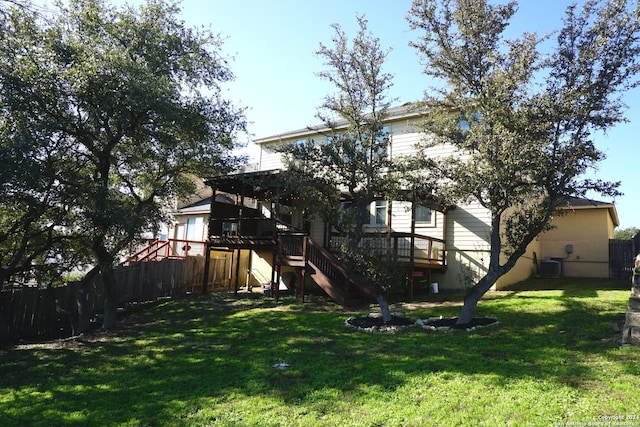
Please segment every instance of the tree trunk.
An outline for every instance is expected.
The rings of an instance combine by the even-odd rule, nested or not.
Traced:
[[[76,299],[78,318],[78,334],[88,331],[90,326],[90,311],[88,306],[89,288],[91,283],[97,275],[99,271],[99,267],[94,267],[83,277],[79,284]]]
[[[88,304],[88,284],[83,280],[79,283],[76,297],[76,301],[78,316],[78,334],[80,334],[89,331],[90,322]]]
[[[59,299],[57,294],[51,283],[48,282],[47,289],[54,303],[56,313],[66,316],[69,322],[71,329],[71,336],[78,336],[78,318],[76,310],[75,311],[73,307],[69,309],[62,306]],[[66,292],[69,288],[63,288]]]
[[[499,276],[496,272],[489,271],[470,291],[465,297],[463,306],[458,316],[456,323],[458,325],[464,325],[471,322],[479,300],[493,285]]]
[[[0,349],[1,349],[7,346],[9,342],[9,329],[7,321],[5,321],[4,316],[2,312],[0,312]]]
[[[353,251],[357,251],[359,247],[363,234],[364,225],[366,221],[367,216],[369,213],[369,203],[365,203],[362,199],[354,197],[355,215],[355,219],[354,228],[349,243],[350,247]]]
[[[110,330],[116,328],[117,316],[117,293],[115,275],[111,263],[107,263],[109,264],[101,266],[101,270],[104,288],[104,308],[102,330]]]
[[[391,320],[391,315],[388,302],[387,301],[385,297],[382,293],[378,293],[376,297],[378,303],[380,307],[381,313],[383,318],[383,322],[386,324],[390,322]]]

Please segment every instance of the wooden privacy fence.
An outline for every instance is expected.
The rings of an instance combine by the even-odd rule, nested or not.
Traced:
[[[93,318],[103,312],[103,284],[100,274],[84,288],[86,292],[81,297],[80,282],[73,282],[66,286],[47,289],[40,289],[32,287],[20,287],[0,292],[0,344],[10,341],[29,340],[70,336],[72,331],[70,317],[78,317],[78,299],[83,296],[89,317]],[[158,298],[182,295],[201,285],[203,279],[204,257],[189,257],[184,259],[166,259],[156,262],[142,262],[123,267],[115,267],[115,273],[117,285],[118,307],[125,308],[130,305],[156,301]]]
[[[634,264],[635,258],[640,252],[640,233],[639,233],[629,240],[613,239],[609,240],[609,255],[610,277],[615,278],[622,278],[631,277]]]

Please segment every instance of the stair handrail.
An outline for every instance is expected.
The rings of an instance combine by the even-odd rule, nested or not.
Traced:
[[[139,262],[154,261],[160,258],[187,258],[190,248],[190,244],[205,244],[205,242],[192,240],[176,239],[170,239],[164,240],[156,239],[145,247],[134,254],[127,257],[120,265],[126,265],[132,262]],[[184,243],[186,248],[184,255],[171,254],[173,245],[177,243]],[[164,255],[159,253],[164,249]]]
[[[157,247],[154,251],[152,248],[157,245],[162,240],[156,239],[150,243],[142,249],[126,258],[125,261],[121,262],[121,266],[127,264],[131,262],[136,262],[142,259],[146,259],[152,252],[157,252]],[[140,259],[139,257],[146,252],[146,255]]]
[[[134,262],[143,262],[157,259],[159,251],[169,245],[169,241],[156,240],[141,250],[132,255],[128,256],[125,261],[122,262],[121,265],[125,265]],[[144,257],[140,255],[145,254]],[[162,242],[162,244],[158,243]],[[165,257],[169,255],[167,254]]]
[[[346,266],[338,258],[325,248],[317,244],[310,236],[305,236],[307,250],[305,256],[305,262],[311,261],[313,264],[319,267],[317,262],[310,260],[310,254],[315,251],[318,253],[343,275],[347,282],[354,285],[367,296],[375,300],[376,297],[367,285],[350,273]],[[313,250],[309,250],[310,247]]]

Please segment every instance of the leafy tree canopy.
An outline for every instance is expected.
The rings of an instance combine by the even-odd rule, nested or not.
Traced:
[[[580,10],[575,5],[567,8],[563,28],[556,33],[556,46],[547,56],[540,45],[547,38],[528,32],[517,38],[505,39],[504,32],[517,9],[517,3],[497,4],[484,0],[414,0],[408,19],[413,28],[421,31],[421,37],[413,44],[425,61],[425,73],[441,81],[443,85],[426,95],[425,106],[430,114],[424,129],[433,137],[422,145],[425,150],[436,144],[450,144],[458,154],[441,160],[435,168],[442,179],[439,193],[453,202],[475,202],[490,211],[490,258],[487,274],[471,289],[459,318],[460,323],[468,322],[480,297],[504,274],[511,269],[533,239],[546,228],[552,215],[572,196],[584,196],[589,190],[611,196],[619,194],[616,183],[587,179],[584,174],[595,167],[605,156],[594,144],[593,136],[624,120],[621,93],[638,84],[640,18],[637,3],[624,0],[587,1]]]
[[[325,61],[326,69],[318,73],[319,77],[331,83],[336,89],[335,93],[327,95],[319,109],[317,117],[325,124],[325,141],[308,140],[303,144],[294,144],[283,149],[290,154],[293,161],[289,165],[289,170],[299,178],[299,182],[311,182],[323,195],[318,199],[327,201],[320,208],[332,225],[350,234],[352,246],[356,247],[362,234],[362,228],[368,217],[369,204],[386,193],[395,185],[394,177],[380,172],[390,168],[391,163],[388,154],[388,133],[382,125],[391,101],[387,98],[392,76],[383,70],[384,61],[388,53],[381,48],[380,43],[367,29],[367,20],[363,17],[358,17],[359,31],[352,41],[337,24],[332,26],[335,32],[332,47],[321,44],[316,54]],[[342,192],[350,202],[345,212],[336,201],[340,195],[336,189]]]
[[[637,235],[640,230],[636,227],[631,227],[623,229],[619,230],[616,230],[614,234],[614,239],[629,240],[630,240],[636,235]]]
[[[368,31],[366,18],[358,16],[359,32],[350,40],[339,25],[333,25],[334,35],[331,46],[321,44],[316,54],[324,60],[326,68],[317,75],[332,84],[336,92],[326,96],[317,116],[324,124],[319,140],[306,140],[287,145],[282,149],[290,158],[287,175],[290,187],[303,194],[309,210],[331,224],[346,240],[340,257],[373,287],[381,306],[385,320],[391,318],[383,292],[395,281],[389,279],[391,269],[385,267],[397,264],[392,260],[383,268],[383,257],[362,247],[362,241],[365,225],[369,223],[371,203],[391,196],[401,188],[398,169],[389,155],[389,133],[384,124],[391,102],[388,93],[393,77],[382,69],[388,52],[381,47],[379,40]]]
[[[16,8],[4,28],[0,45],[3,118],[9,130],[8,143],[17,142],[16,133],[23,135],[29,150],[36,144],[45,148],[56,147],[56,161],[62,162],[60,167],[52,167],[57,184],[72,202],[73,228],[103,274],[106,287],[112,288],[112,267],[118,253],[143,231],[153,229],[164,216],[166,200],[190,193],[194,187],[189,175],[212,176],[232,170],[240,160],[233,155],[236,133],[244,129],[243,112],[221,97],[221,84],[234,78],[221,52],[222,43],[219,37],[204,29],[186,28],[178,18],[179,6],[160,0],[150,0],[136,9],[130,6],[114,8],[102,0],[73,0],[58,6],[57,13],[47,20]],[[114,314],[114,297],[107,289],[107,302]]]

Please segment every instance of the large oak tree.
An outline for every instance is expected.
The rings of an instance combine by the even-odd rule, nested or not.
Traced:
[[[102,0],[72,0],[62,6],[47,20],[33,16],[23,9],[13,10],[0,42],[2,103],[2,121],[25,136],[26,143],[59,149],[56,159],[64,159],[64,166],[53,168],[55,183],[71,202],[66,204],[75,219],[68,229],[79,235],[81,247],[85,247],[101,274],[105,287],[105,311],[103,328],[114,328],[117,299],[113,268],[119,253],[143,232],[154,229],[165,214],[164,203],[170,198],[185,195],[194,189],[189,174],[212,177],[236,166],[234,134],[244,129],[243,112],[221,97],[220,85],[233,78],[226,59],[221,55],[221,38],[204,29],[186,28],[180,20],[178,6],[161,0],[150,0],[137,9],[130,6],[112,7]],[[10,134],[8,144],[19,142]]]
[[[457,322],[464,325],[470,321],[479,300],[499,278],[511,269],[533,239],[547,228],[552,215],[572,196],[583,196],[591,190],[608,196],[617,194],[617,183],[586,179],[585,173],[595,168],[605,155],[594,144],[594,134],[603,132],[624,120],[621,93],[637,85],[636,75],[640,56],[640,10],[637,3],[624,0],[586,1],[581,8],[574,6],[567,8],[563,26],[555,35],[555,46],[547,56],[542,48],[550,40],[534,33],[524,34],[518,38],[505,39],[505,31],[517,8],[516,2],[497,4],[484,0],[414,0],[408,19],[413,28],[421,31],[421,36],[414,44],[425,63],[425,73],[440,80],[442,85],[430,92],[424,103],[430,114],[424,129],[431,137],[423,143],[423,149],[438,143],[452,144],[457,150],[456,156],[440,159],[438,173],[442,179],[439,193],[453,202],[477,202],[490,212],[490,254],[487,272],[468,292]]]

